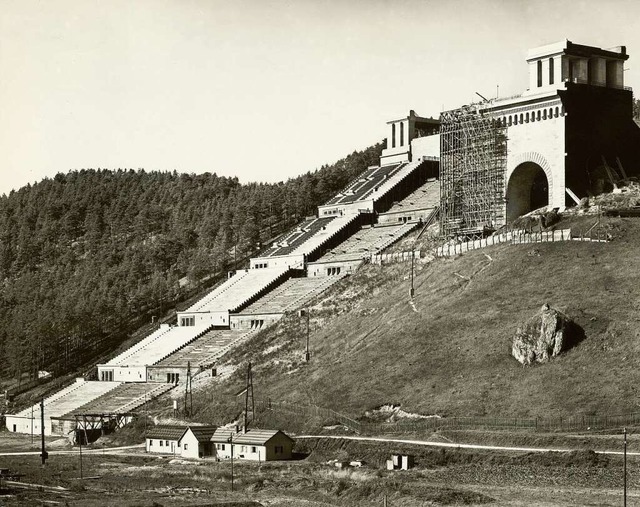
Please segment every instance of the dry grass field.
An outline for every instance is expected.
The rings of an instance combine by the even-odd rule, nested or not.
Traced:
[[[228,406],[229,396],[242,388],[247,361],[253,363],[256,397],[315,404],[359,418],[367,411],[386,404],[396,404],[409,412],[449,416],[536,417],[542,418],[632,413],[638,411],[640,372],[638,368],[640,289],[640,222],[634,219],[606,218],[604,226],[614,239],[608,243],[568,242],[497,246],[416,266],[414,302],[410,301],[410,265],[366,266],[338,284],[311,308],[311,363],[302,362],[306,322],[295,315],[288,316],[277,325],[262,332],[225,359],[235,373],[203,386],[195,400],[196,416],[207,420],[232,417],[237,408]],[[537,312],[544,302],[561,309],[583,327],[586,338],[574,348],[546,364],[524,368],[510,356],[511,339],[518,325]],[[595,217],[571,218],[571,226],[588,228]]]

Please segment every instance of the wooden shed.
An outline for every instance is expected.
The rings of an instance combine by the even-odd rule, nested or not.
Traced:
[[[237,432],[231,429],[219,428],[213,434],[211,441],[215,446],[216,456],[220,459],[230,459],[233,445],[233,459],[239,459],[259,461],[288,460],[292,458],[292,451],[294,440],[280,430],[252,429],[245,432]]]

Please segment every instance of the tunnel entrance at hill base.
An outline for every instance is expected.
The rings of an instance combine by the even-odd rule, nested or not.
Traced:
[[[549,183],[546,175],[543,169],[537,164],[533,162],[526,162],[517,166],[510,178],[507,187],[506,199],[507,203],[507,222],[511,222],[521,216],[533,210],[540,208],[549,204]]]

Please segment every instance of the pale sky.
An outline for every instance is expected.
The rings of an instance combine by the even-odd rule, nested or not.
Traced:
[[[474,92],[495,97],[497,84],[502,96],[520,93],[527,87],[526,50],[563,39],[604,48],[625,44],[631,57],[625,66],[625,84],[640,87],[640,3],[635,0],[564,1],[484,0],[399,0],[287,0],[106,0],[0,0],[0,193],[74,169],[91,168],[164,170],[237,176],[242,182],[283,180],[317,168],[381,140],[386,135],[385,122],[414,110],[420,115],[437,117],[443,108],[450,109],[474,100]]]

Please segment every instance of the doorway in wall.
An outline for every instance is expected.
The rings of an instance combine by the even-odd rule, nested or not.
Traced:
[[[529,212],[549,204],[549,186],[547,177],[544,171],[539,165],[532,162],[526,162],[517,166],[510,178],[507,187],[507,192],[506,196],[507,204],[507,221],[511,222],[517,218]]]

